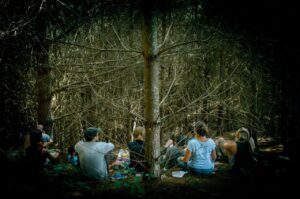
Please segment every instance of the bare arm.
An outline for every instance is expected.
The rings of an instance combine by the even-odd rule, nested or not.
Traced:
[[[212,150],[211,154],[211,158],[214,162],[215,161],[217,157],[216,150],[214,150],[216,149]]]
[[[49,142],[45,142],[43,145],[44,147],[48,147],[49,145],[53,144],[53,140],[50,138]]]
[[[188,162],[192,154],[190,150],[187,148],[185,154],[185,155],[182,159],[182,161],[187,162]]]
[[[48,150],[44,149],[43,152],[47,158],[48,158],[52,161],[57,161],[59,156],[59,152],[56,152],[50,153]]]

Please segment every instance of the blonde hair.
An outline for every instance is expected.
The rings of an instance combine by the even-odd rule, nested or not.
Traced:
[[[136,127],[133,132],[133,136],[135,140],[137,138],[141,135],[143,138],[144,136],[144,128],[140,126],[138,127]]]

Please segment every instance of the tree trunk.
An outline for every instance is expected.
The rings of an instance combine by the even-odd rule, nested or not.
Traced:
[[[220,93],[220,97],[218,105],[218,123],[217,121],[218,129],[218,135],[222,135],[222,134],[224,130],[224,125],[225,107],[224,100],[225,100],[227,96],[225,96],[224,91],[226,88],[225,81],[220,87],[219,91]],[[226,72],[225,70],[224,51],[223,47],[221,47],[220,52],[220,56],[219,73],[219,82],[223,82],[225,78],[225,74]]]
[[[44,46],[41,45],[37,55],[37,65],[38,63],[37,72],[37,97],[38,105],[37,109],[38,115],[38,123],[43,124],[44,126],[45,131],[52,136],[52,130],[53,120],[51,112],[52,90],[52,81],[51,68],[49,64],[48,53],[49,46],[45,44]]]
[[[145,153],[146,160],[148,161],[150,168],[150,172],[153,173],[154,177],[160,177],[160,167],[158,159],[160,155],[160,118],[159,103],[160,73],[160,69],[158,60],[157,55],[157,19],[154,12],[149,9],[144,9],[144,23],[142,35],[143,37],[143,44],[144,66],[144,99],[145,107],[144,111],[146,136]]]

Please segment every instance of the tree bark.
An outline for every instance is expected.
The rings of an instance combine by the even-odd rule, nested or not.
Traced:
[[[144,111],[145,123],[146,140],[145,149],[145,157],[149,164],[150,168],[150,172],[156,177],[160,177],[160,167],[158,159],[160,155],[160,118],[159,103],[160,81],[160,69],[157,54],[157,19],[153,10],[149,9],[144,9],[144,20],[142,36],[143,36],[143,45],[144,67],[144,99],[145,107]]]
[[[51,68],[49,64],[48,53],[49,46],[46,44],[42,45],[44,46],[41,45],[37,55],[37,65],[38,63],[37,72],[37,97],[38,105],[37,109],[38,117],[38,123],[43,124],[44,126],[44,130],[49,134],[52,136],[52,130],[53,120],[51,112],[52,90],[52,81]]]

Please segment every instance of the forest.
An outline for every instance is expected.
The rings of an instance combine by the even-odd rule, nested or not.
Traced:
[[[0,144],[1,175],[0,194],[7,194],[19,189],[15,194],[46,194],[50,197],[93,197],[119,195],[141,198],[184,196],[189,197],[202,196],[215,197],[250,190],[253,195],[258,189],[267,195],[288,194],[296,191],[288,179],[297,177],[294,173],[300,159],[297,147],[300,140],[299,123],[300,110],[299,79],[297,69],[299,62],[299,53],[298,6],[281,1],[257,0],[248,1],[220,0],[82,0],[22,0],[1,0],[0,71],[1,110]],[[213,177],[195,178],[189,174],[181,179],[174,179],[161,171],[158,159],[162,154],[162,147],[173,132],[187,132],[189,125],[201,119],[208,125],[210,138],[222,136],[232,139],[232,133],[241,127],[249,128],[257,146],[258,166],[248,176],[229,173],[227,164],[221,164]],[[65,163],[67,148],[83,139],[83,131],[89,127],[101,127],[104,132],[104,140],[114,143],[117,149],[125,148],[132,139],[132,133],[136,126],[145,126],[145,156],[150,165],[151,174],[147,180],[134,177],[106,184],[84,179],[78,170]],[[18,155],[12,154],[22,146],[22,136],[30,131],[37,124],[43,124],[44,128],[64,155],[53,170],[49,170],[39,179],[29,179]]]

